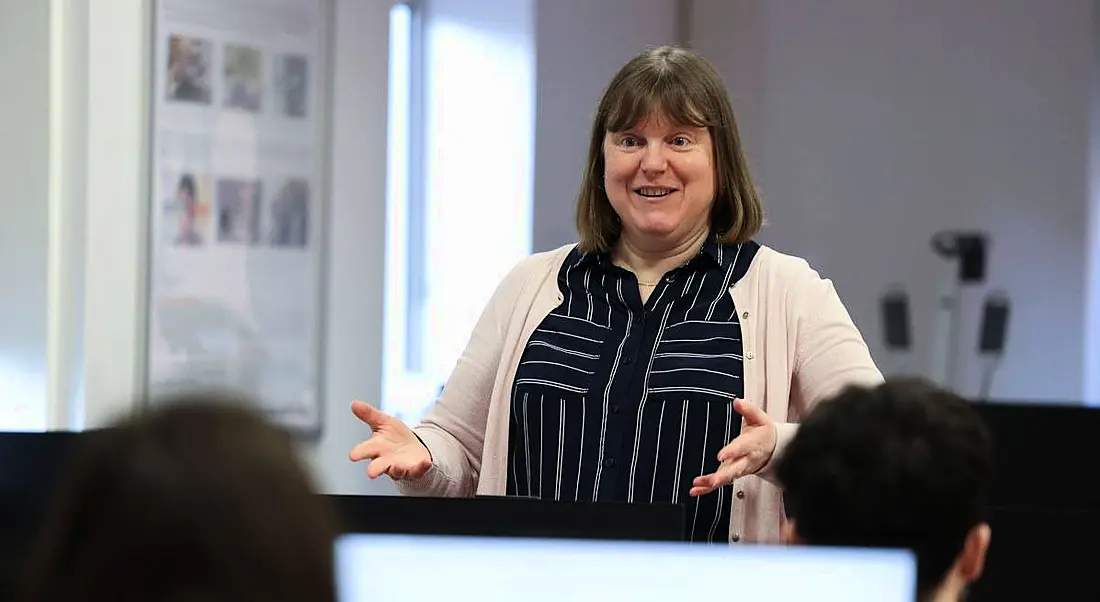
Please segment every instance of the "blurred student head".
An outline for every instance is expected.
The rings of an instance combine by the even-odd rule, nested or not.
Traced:
[[[987,427],[965,399],[920,380],[898,378],[874,388],[851,387],[819,405],[806,417],[783,456],[777,460],[776,473],[784,488],[784,502],[788,520],[783,531],[787,542],[819,545],[900,548],[913,549],[917,558],[920,601],[961,600],[970,584],[981,576],[991,533],[983,514],[992,478],[992,439]]]
[[[249,409],[246,401],[228,396],[195,394],[180,397],[111,428],[91,433],[58,491],[57,504],[45,523],[43,536],[31,560],[24,591],[27,602],[79,602],[87,600],[238,601],[244,600],[333,602],[334,598],[332,547],[336,530],[323,500],[317,496],[288,436]]]

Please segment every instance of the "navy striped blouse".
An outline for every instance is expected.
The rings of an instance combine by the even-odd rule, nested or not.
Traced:
[[[692,541],[727,541],[731,503],[729,486],[697,499],[687,495],[694,478],[718,469],[717,452],[738,434],[741,420],[732,407],[733,398],[743,396],[742,346],[739,320],[728,288],[746,273],[759,246],[753,242],[725,246],[710,240],[690,262],[666,274],[643,305],[634,274],[613,264],[605,254],[571,251],[557,276],[564,300],[533,333],[526,346],[515,377],[510,426],[507,494],[557,500],[594,501],[667,502],[687,504]]]

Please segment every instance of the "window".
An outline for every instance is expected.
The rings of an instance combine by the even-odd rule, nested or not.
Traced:
[[[45,374],[28,369],[13,362],[8,363],[0,356],[0,431],[37,431],[44,430],[46,426]]]
[[[533,2],[473,3],[462,0],[426,0],[396,5],[391,12],[388,151],[386,313],[383,384],[383,406],[407,422],[416,422],[435,400],[463,350],[478,317],[499,283],[515,263],[530,253],[534,139],[534,71]]]

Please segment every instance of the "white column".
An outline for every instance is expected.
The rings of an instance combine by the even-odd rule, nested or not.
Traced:
[[[142,388],[145,327],[145,262],[147,231],[147,151],[150,74],[151,2],[140,0],[114,0],[97,4],[88,13],[87,83],[87,145],[86,212],[87,246],[84,264],[84,428],[99,427],[130,410]]]

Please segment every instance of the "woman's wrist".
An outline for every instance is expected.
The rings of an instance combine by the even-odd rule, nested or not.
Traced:
[[[424,448],[428,451],[429,455],[429,460],[434,462],[430,448],[426,444],[419,434],[412,430],[413,434]]]

